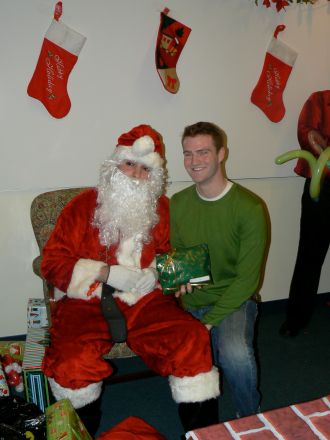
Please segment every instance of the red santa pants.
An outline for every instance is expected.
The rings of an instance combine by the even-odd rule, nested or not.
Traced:
[[[210,371],[212,367],[212,361],[209,334],[204,325],[179,307],[175,299],[171,296],[164,296],[160,290],[156,289],[132,306],[128,306],[121,301],[117,300],[119,306],[125,315],[128,333],[127,344],[149,367],[162,376],[174,375],[178,377],[191,376]],[[112,372],[112,366],[102,358],[112,347],[107,324],[102,314],[99,299],[95,298],[87,301],[65,297],[57,303],[53,319],[51,331],[51,346],[47,349],[43,364],[43,370],[46,376],[54,378],[57,383],[66,388],[79,389],[108,377]]]

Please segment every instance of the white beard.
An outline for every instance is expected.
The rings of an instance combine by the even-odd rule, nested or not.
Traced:
[[[118,169],[116,164],[109,160],[103,164],[101,169],[100,182],[98,186],[98,205],[95,211],[94,220],[94,225],[99,228],[100,243],[108,247],[113,244],[122,243],[129,239],[134,241],[134,253],[140,254],[142,248],[142,244],[150,241],[150,233],[152,229],[158,222],[159,218],[157,212],[157,202],[163,188],[164,178],[162,169],[152,170],[148,180],[133,179],[127,176]]]

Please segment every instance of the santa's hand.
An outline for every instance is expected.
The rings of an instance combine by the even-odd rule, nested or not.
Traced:
[[[109,275],[106,283],[116,289],[121,291],[128,292],[132,290],[136,285],[139,280],[143,277],[143,272],[130,269],[124,266],[118,265],[111,265]]]
[[[150,268],[143,269],[142,272],[142,276],[135,286],[137,293],[142,294],[146,294],[150,292],[155,289],[156,286],[158,281],[158,273],[156,269],[149,267]]]

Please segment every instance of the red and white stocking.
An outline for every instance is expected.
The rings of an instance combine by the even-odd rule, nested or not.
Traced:
[[[279,25],[276,29],[273,37],[268,47],[264,62],[263,68],[258,82],[253,91],[251,97],[251,102],[261,109],[272,122],[279,122],[284,117],[285,109],[283,102],[283,94],[284,90],[297,56],[297,52],[282,42],[277,39],[277,34],[285,29],[285,25]]]
[[[169,9],[165,8],[160,17],[160,25],[157,38],[156,49],[156,63],[157,71],[166,90],[172,93],[177,93],[180,86],[180,82],[176,72],[176,66],[177,62],[189,36],[191,29],[179,22],[167,16]]]
[[[27,89],[28,95],[42,102],[50,114],[56,118],[61,118],[67,115],[71,106],[71,102],[67,90],[67,84],[69,76],[78,58],[78,56],[87,38],[58,21],[62,12],[62,2],[58,2],[55,8],[54,18],[45,36],[35,71]]]

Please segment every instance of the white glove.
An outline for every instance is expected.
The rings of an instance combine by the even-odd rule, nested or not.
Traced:
[[[136,288],[137,293],[142,294],[146,294],[150,292],[155,289],[156,286],[158,281],[158,273],[156,269],[150,267],[142,270],[142,275],[140,279],[136,284],[135,288]]]
[[[143,277],[143,272],[140,270],[138,271],[130,269],[124,266],[118,265],[111,265],[109,275],[106,283],[116,289],[124,292],[128,292],[132,290],[136,285],[139,280]]]

